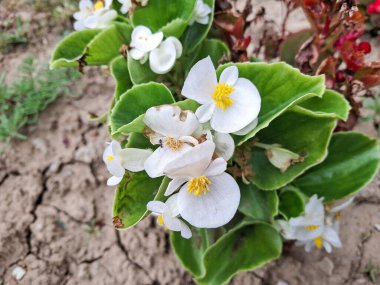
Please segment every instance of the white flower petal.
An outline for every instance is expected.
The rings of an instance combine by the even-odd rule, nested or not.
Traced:
[[[188,192],[187,185],[181,188],[178,198],[178,205],[181,216],[193,226],[201,228],[215,228],[220,227],[228,223],[232,219],[236,212],[240,201],[240,189],[233,177],[226,173],[221,175],[212,177],[207,177],[211,180],[210,189],[205,195],[195,196],[192,193]]]
[[[83,20],[79,20],[81,21],[76,21],[74,24],[74,30],[79,31],[86,29],[85,25]]]
[[[323,233],[323,239],[325,240],[335,247],[341,247],[342,245],[341,241],[337,232],[331,227],[326,227]]]
[[[209,56],[197,62],[191,69],[184,83],[181,93],[186,97],[194,100],[201,104],[213,103],[212,95],[214,92],[217,82],[216,74],[215,69],[210,57]]]
[[[181,222],[178,218],[172,217],[170,212],[166,211],[163,214],[163,219],[165,226],[169,229],[173,231],[180,231],[181,229]]]
[[[87,10],[87,9],[92,11],[94,9],[93,4],[91,0],[81,0],[79,3],[80,12],[81,11]]]
[[[204,173],[205,176],[216,176],[221,174],[226,170],[227,166],[227,162],[221,157],[219,157],[212,161],[207,168]]]
[[[323,247],[324,247],[327,253],[331,253],[332,252],[332,248],[330,244],[328,242],[324,241],[323,243]]]
[[[103,153],[103,157],[102,158],[104,163],[107,164],[108,162],[108,161],[107,157],[112,156],[113,156],[113,153],[111,144],[108,144],[106,148]]]
[[[121,163],[117,157],[114,157],[114,158],[106,163],[107,168],[110,173],[115,176],[120,177],[124,176],[125,172],[125,170]]]
[[[219,79],[219,83],[224,83],[230,85],[234,85],[237,81],[239,72],[237,67],[235,66],[230,66],[223,70],[223,71]]]
[[[149,52],[158,47],[160,43],[161,43],[163,38],[163,34],[162,32],[158,32],[153,34],[149,28],[140,25],[140,26],[135,27],[133,31],[132,30],[131,41],[131,47],[134,47],[144,52]]]
[[[165,41],[167,41],[172,42],[174,47],[175,47],[176,55],[176,57],[177,59],[181,57],[183,50],[183,48],[181,43],[176,37],[170,36],[172,37],[168,37]]]
[[[172,217],[176,217],[179,216],[178,202],[178,193],[176,193],[168,198],[168,199],[165,203],[168,207],[169,212]]]
[[[256,119],[259,113],[261,105],[261,98],[257,89],[250,81],[244,78],[239,78],[234,86],[235,90],[229,97],[234,101],[232,105],[225,110],[217,107],[215,110],[211,120],[211,125],[214,130],[223,133],[233,133],[238,131],[249,125],[252,121]]]
[[[121,150],[119,153],[122,162],[122,166],[126,169],[133,172],[136,172],[144,170],[144,164],[147,158],[153,153],[151,150],[132,148],[128,148]]]
[[[188,239],[192,237],[192,233],[189,227],[182,221],[180,221],[181,223],[181,236],[186,239]]]
[[[184,153],[192,148],[190,145],[184,144],[182,148],[177,151],[173,151],[165,147],[160,147],[155,150],[152,155],[147,158],[144,164],[144,168],[147,173],[151,178],[155,178],[164,175],[164,171],[168,164],[172,161],[179,157]]]
[[[318,199],[317,195],[313,195],[309,200],[305,207],[305,213],[308,214],[316,216],[322,216],[323,219],[324,214],[323,197],[319,199]]]
[[[180,107],[171,105],[161,105],[163,106],[153,107],[148,109],[144,117],[144,123],[151,129],[155,132],[168,137],[177,138],[184,136],[189,136],[198,129],[199,123],[194,113],[187,110],[183,111]]]
[[[209,121],[210,120],[215,109],[215,105],[212,103],[208,103],[210,104],[205,104],[200,106],[196,111],[196,115],[199,120],[200,123],[204,123]]]
[[[136,48],[132,48],[129,52],[130,56],[135,60],[140,60],[144,58],[147,54],[146,52],[141,51]]]
[[[234,140],[230,134],[222,134],[224,133],[215,132],[214,137],[214,141],[216,145],[216,149],[215,151],[217,155],[222,157],[227,161],[233,156],[235,148]]]
[[[156,48],[150,52],[149,57],[149,63],[151,70],[157,74],[164,74],[170,71],[173,67],[175,63],[176,59],[176,48],[173,42],[165,40]]]
[[[351,205],[354,200],[355,196],[354,196],[342,201],[338,201],[334,202],[331,206],[333,207],[328,211],[331,213],[335,213],[339,212],[350,205]]]
[[[102,28],[106,28],[111,25],[112,21],[117,18],[117,12],[114,10],[109,10],[107,11],[106,11],[100,16],[99,21],[98,27],[104,29]]]
[[[113,140],[110,145],[112,150],[113,155],[117,155],[118,152],[122,150],[121,145],[118,141]]]
[[[149,201],[147,205],[147,210],[148,210],[156,214],[161,214],[168,210],[168,206],[163,202],[159,201]]]
[[[107,181],[107,185],[109,186],[113,186],[118,185],[121,181],[123,177],[119,177],[114,176],[110,177]]]
[[[164,172],[167,176],[172,177],[180,178],[193,177],[197,177],[202,175],[210,163],[215,149],[215,144],[210,141],[206,141],[192,148],[176,158],[166,165]]]
[[[252,121],[252,122],[242,129],[238,131],[233,133],[235,135],[242,136],[247,134],[253,130],[258,124],[258,118],[256,118],[256,119]]]
[[[165,196],[169,196],[175,192],[179,187],[188,181],[188,179],[186,178],[174,178],[168,185],[167,190],[166,188]]]

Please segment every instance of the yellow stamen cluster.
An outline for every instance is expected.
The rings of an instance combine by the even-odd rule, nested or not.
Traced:
[[[164,224],[163,215],[162,214],[158,216],[157,219],[158,224],[161,226]]]
[[[193,193],[195,197],[196,196],[203,194],[205,195],[210,189],[209,184],[210,186],[211,182],[206,176],[199,176],[201,177],[197,177],[190,180],[188,186],[188,192]]]
[[[104,4],[102,0],[98,0],[94,5],[94,10],[96,11],[104,7]]]
[[[323,245],[323,241],[322,237],[318,237],[313,240],[315,245],[318,249],[321,249]]]
[[[309,226],[305,226],[305,229],[309,231],[313,231],[319,228],[319,226],[313,225]]]
[[[112,155],[108,155],[106,158],[106,159],[108,162],[113,160],[114,158],[114,156]]]
[[[223,110],[225,110],[231,106],[234,102],[230,97],[229,99],[229,97],[234,90],[233,86],[223,83],[218,83],[216,87],[212,96],[213,99],[215,103],[215,105]]]
[[[184,143],[183,141],[176,139],[172,138],[168,138],[166,139],[165,140],[165,145],[173,151],[177,151],[181,149],[183,147]]]

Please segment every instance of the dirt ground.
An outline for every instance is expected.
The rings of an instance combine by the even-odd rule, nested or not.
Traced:
[[[27,128],[28,141],[14,141],[0,157],[0,284],[43,284],[92,284],[109,285],[128,284],[193,284],[190,275],[185,272],[171,251],[167,232],[156,226],[154,221],[148,218],[131,230],[119,232],[113,228],[111,212],[114,188],[106,186],[107,172],[101,160],[101,155],[108,137],[105,127],[88,120],[88,112],[100,114],[106,111],[113,95],[113,81],[104,70],[88,69],[84,77],[74,84],[73,88],[85,95],[78,98],[61,98],[43,112],[37,125]],[[283,281],[291,285],[341,285],[372,284],[367,274],[368,263],[380,268],[380,175],[376,180],[356,198],[355,203],[342,214],[341,236],[343,248],[334,250],[331,254],[319,251],[308,254],[302,248],[285,246],[283,258],[253,272],[240,273],[230,284],[256,285],[273,284]],[[41,59],[47,61],[52,48],[59,38],[53,34],[24,48],[18,48],[1,59],[0,71],[6,71],[10,80],[15,73],[15,69],[23,57],[32,54]],[[18,282],[14,275],[21,268],[27,272]],[[374,134],[373,129],[367,124],[358,128]]]

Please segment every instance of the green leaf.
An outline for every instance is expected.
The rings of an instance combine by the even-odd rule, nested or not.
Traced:
[[[259,131],[267,127],[269,123],[292,106],[296,105],[305,100],[315,96],[322,97],[325,89],[324,84],[324,76],[309,76],[301,74],[298,70],[282,62],[269,64],[265,63],[241,63],[235,64],[239,70],[239,77],[246,78],[252,82],[256,86],[260,93],[262,101],[261,108],[258,119],[259,122],[256,128],[246,135],[237,139],[238,144],[240,145],[254,136]],[[217,73],[220,75],[223,70],[232,64],[227,64],[218,68]]]
[[[202,261],[203,255],[206,249],[204,237],[201,235],[202,231],[207,231],[207,229],[203,229],[195,230],[195,228],[192,232],[192,237],[189,239],[182,238],[180,232],[175,232],[171,231],[170,236],[171,245],[173,250],[175,254],[182,264],[186,270],[188,270],[192,275],[196,277],[200,277],[204,272]]]
[[[204,25],[196,22],[189,26],[185,32],[182,36],[181,41],[183,45],[184,51],[186,54],[191,52],[194,51],[197,46],[204,40],[208,33],[211,27],[213,22],[214,12],[215,0],[204,0],[203,2],[211,7],[212,12],[209,16],[209,21],[207,25]],[[213,49],[209,49],[210,52],[213,52]]]
[[[223,42],[219,40],[215,39],[206,39],[202,44],[194,60],[192,65],[193,65],[198,61],[208,56],[210,56],[215,68],[219,67],[219,62],[221,58],[225,55],[230,55],[230,51],[227,45]]]
[[[159,75],[154,73],[150,68],[149,66],[149,62],[148,61],[142,65],[139,61],[135,60],[128,54],[128,66],[130,77],[133,83],[135,84],[139,84],[146,83],[152,81],[158,81]]]
[[[303,195],[296,187],[291,186],[287,186],[279,192],[279,210],[280,214],[284,216],[287,219],[300,216],[304,211],[305,203]]]
[[[123,94],[115,105],[110,116],[111,122],[110,121],[112,133],[121,127],[131,122],[139,116],[145,113],[147,109],[151,107],[166,104],[170,104],[174,103],[174,99],[169,89],[165,85],[158,83],[151,82],[146,84],[136,85]]]
[[[123,223],[118,225],[118,229],[126,229],[132,227],[145,217],[148,212],[146,206],[149,201],[158,200],[162,197],[168,183],[168,179],[166,177],[163,181],[163,177],[152,179],[144,172],[138,172],[136,173],[127,173],[116,189],[115,197],[113,207],[113,218],[117,217]]]
[[[379,170],[380,154],[380,150],[378,141],[360,133],[354,132],[334,133],[328,149],[329,154],[326,159],[320,164],[306,172],[303,176],[299,177],[294,183],[300,190],[308,196],[316,194],[320,197],[324,197],[326,202],[336,200],[353,194],[359,191],[370,182]]]
[[[128,140],[126,146],[126,147],[131,148],[149,149],[156,148],[150,142],[150,140],[142,134],[140,133],[131,133],[130,135],[129,133]]]
[[[87,45],[101,30],[95,29],[90,30],[86,30],[74,32],[69,35],[62,40],[58,44],[53,51],[50,63],[50,68],[54,69],[62,67],[67,67],[78,66],[78,60],[86,53]]]
[[[116,101],[118,100],[121,95],[131,88],[132,88],[133,84],[130,78],[128,68],[128,64],[127,59],[126,59],[122,56],[118,56],[118,57],[114,59],[111,63],[110,68],[111,66],[111,73],[112,75],[115,80],[115,92],[114,97]]]
[[[321,116],[328,116],[339,119],[343,120],[347,120],[351,106],[350,108],[349,102],[345,99],[343,95],[339,93],[332,90],[326,90],[322,98],[314,97],[302,102],[294,108],[302,108],[308,110],[317,114]]]
[[[116,136],[120,134],[127,134],[132,132],[139,133],[143,133],[144,129],[145,129],[144,116],[146,114],[142,114],[131,122],[119,128],[116,132],[112,133],[112,136]],[[195,112],[199,105],[198,103],[192,100],[188,99],[185,99],[187,100],[177,102],[172,105],[180,106],[182,110],[190,110],[194,112]]]
[[[252,270],[261,266],[279,257],[282,249],[282,241],[278,232],[269,225],[262,223],[257,223],[238,227],[230,231],[208,248],[204,256],[203,261],[205,270],[205,274],[201,277],[196,279],[199,284],[216,285],[226,284],[236,273],[243,271]]]
[[[279,51],[281,60],[282,60],[293,66],[297,66],[295,59],[298,52],[301,47],[305,42],[305,41],[313,35],[313,33],[311,30],[307,29],[308,30],[303,30],[292,34],[288,36],[287,37],[285,41],[281,44],[280,49]]]
[[[87,53],[89,54],[85,57],[85,62],[89,65],[107,65],[116,57],[120,56],[120,48],[125,44],[129,44],[131,40],[132,27],[128,24],[125,23],[115,22],[114,25],[104,30],[94,37],[88,45]]]
[[[253,219],[262,221],[267,222],[272,222],[274,217],[278,212],[278,199],[276,191],[263,191],[259,189],[255,186],[251,184],[248,185],[243,183],[239,183],[241,195],[239,210],[241,212],[247,216]]]
[[[275,190],[280,188],[292,181],[308,169],[322,161],[327,154],[327,148],[331,135],[336,124],[336,119],[328,117],[320,117],[312,113],[290,110],[271,122],[270,126],[260,131],[256,136],[260,143],[269,144],[279,144],[286,149],[304,156],[304,161],[292,165],[283,173],[269,162],[264,149],[256,147],[252,148],[252,154],[250,160],[252,167],[253,175],[250,179],[258,188],[265,190]]]
[[[180,37],[185,30],[193,14],[196,2],[196,0],[173,0],[169,1],[165,0],[156,0],[152,1],[149,1],[145,7],[139,7],[135,9],[131,19],[134,27],[141,25],[147,26],[154,32],[161,30],[163,31],[166,37],[171,36]]]

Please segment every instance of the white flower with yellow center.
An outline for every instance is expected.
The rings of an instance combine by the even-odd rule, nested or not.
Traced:
[[[131,148],[122,149],[120,143],[116,141],[112,141],[105,150],[103,154],[103,160],[106,165],[108,170],[113,176],[107,180],[107,185],[112,186],[119,184],[123,177],[126,169],[133,172],[136,172],[144,170],[144,163],[148,156],[152,155],[152,151],[150,150],[139,149]]]
[[[288,221],[278,221],[283,233],[284,237],[288,239],[295,239],[301,241],[305,241],[312,240],[318,237],[323,233],[325,221],[324,208],[322,201],[323,201],[323,198],[318,199],[317,195],[313,195],[308,202],[305,207],[305,212],[303,216],[292,218]]]
[[[165,173],[168,177],[173,179],[169,184],[165,193],[166,197],[170,195],[180,188],[177,201],[180,215],[185,220],[195,227],[204,228],[215,228],[220,227],[226,224],[232,219],[236,212],[240,201],[240,189],[233,177],[225,172],[227,164],[222,157],[212,160],[215,149],[215,145],[212,141],[207,140],[186,152],[176,159],[169,163],[165,169]]]
[[[80,11],[73,14],[75,21],[74,25],[74,29],[78,31],[86,29],[102,29],[106,28],[111,25],[113,20],[117,18],[117,12],[109,7],[112,5],[112,0],[99,0],[94,3],[90,0],[80,0],[79,5]]]
[[[132,6],[132,1],[130,0],[118,0],[119,3],[122,4],[121,9],[120,7],[120,12],[124,14],[126,14]]]
[[[132,31],[130,48],[131,46],[130,54],[133,59],[138,60],[143,64],[147,61],[150,52],[159,46],[163,39],[163,32],[152,33],[150,29],[144,26],[139,26],[135,27],[133,31]]]
[[[296,245],[303,246],[305,247],[305,252],[309,252],[314,248],[320,249],[325,248],[326,252],[331,253],[332,249],[332,247],[340,248],[342,245],[341,241],[339,237],[337,226],[338,225],[335,224],[331,225],[327,225],[323,227],[323,231],[322,232],[319,236],[315,238],[310,240],[298,241],[297,240]]]
[[[195,22],[205,25],[207,25],[209,21],[209,15],[211,12],[212,11],[210,6],[206,4],[201,0],[197,0],[197,1],[194,13],[192,18],[189,23],[189,25],[191,25]]]
[[[177,106],[166,105],[149,108],[144,117],[144,123],[151,129],[152,133],[149,134],[151,143],[159,146],[145,162],[145,169],[148,175],[153,178],[164,175],[164,169],[168,163],[193,147],[193,146],[198,144],[198,140],[191,135],[199,128],[199,123],[194,113],[190,111],[184,111]]]
[[[179,217],[179,213],[177,203],[177,198],[178,194],[172,196],[164,203],[160,201],[152,201],[147,204],[147,209],[152,212],[153,215],[157,216],[157,222],[160,226],[164,226],[166,230],[167,229],[174,231],[180,231],[182,237],[187,239],[191,238],[192,234],[190,229]]]
[[[222,133],[237,133],[239,135],[244,135],[257,125],[257,119],[261,106],[261,97],[256,87],[247,79],[238,77],[238,70],[236,66],[230,66],[223,71],[219,79],[219,84],[217,81],[216,72],[210,57],[201,60],[194,65],[190,71],[186,79],[181,93],[186,97],[194,100],[202,105],[197,109],[196,114],[200,122],[203,123],[210,121],[211,127],[215,130]]]

